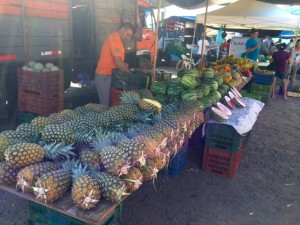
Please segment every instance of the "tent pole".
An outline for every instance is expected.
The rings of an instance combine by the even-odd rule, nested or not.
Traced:
[[[195,38],[197,26],[197,23],[195,19],[195,24],[193,36],[192,43],[192,45],[190,53],[190,63],[192,59],[192,54]],[[198,46],[198,43],[197,44]]]
[[[202,40],[202,44],[201,55],[201,60],[202,62],[204,57],[203,53],[204,47],[204,42],[206,34],[206,24],[207,20],[208,4],[209,0],[207,0],[206,3],[206,8],[204,22],[204,28]]]
[[[154,55],[154,59],[152,71],[152,81],[155,81],[156,79],[156,66],[157,56],[158,40],[158,32],[159,28],[160,14],[161,4],[161,0],[158,0],[158,5],[157,18],[156,27],[155,38]]]

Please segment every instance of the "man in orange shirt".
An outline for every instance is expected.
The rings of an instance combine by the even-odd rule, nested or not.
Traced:
[[[133,34],[133,27],[131,23],[126,22],[126,23],[121,24],[119,30],[109,35],[105,41],[103,45],[99,61],[96,70],[95,81],[99,98],[100,103],[109,107],[110,101],[111,80],[112,70],[114,69],[118,69],[122,72],[130,72],[128,65],[124,61],[125,56],[125,52],[123,42],[131,39]]]

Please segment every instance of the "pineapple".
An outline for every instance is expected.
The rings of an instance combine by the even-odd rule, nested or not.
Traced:
[[[46,126],[42,132],[42,136],[41,137],[42,141],[47,142],[45,143],[62,142],[64,141],[67,144],[71,144],[75,142],[74,137],[74,133],[72,129],[68,127],[64,124],[52,124],[47,126]]]
[[[167,155],[165,153],[161,152],[157,153],[159,154],[152,160],[156,163],[156,167],[158,170],[162,170],[167,165],[168,159]]]
[[[83,209],[89,209],[95,207],[95,206],[98,202],[101,196],[101,193],[99,185],[96,180],[87,174],[86,167],[83,167],[79,164],[78,168],[75,168],[72,170],[73,174],[72,198],[76,206]]]
[[[129,168],[128,174],[122,176],[122,178],[125,182],[125,184],[127,188],[128,192],[132,193],[133,192],[137,190],[142,185],[143,181],[143,175],[140,169],[139,169],[135,167],[130,167],[132,168]]]
[[[65,109],[59,113],[62,115],[68,117],[73,120],[77,118],[77,113],[71,109]]]
[[[17,179],[17,175],[20,169],[15,169],[8,166],[5,162],[1,162],[0,165],[0,184],[9,185],[16,184]]]
[[[78,116],[84,116],[89,115],[93,113],[95,113],[95,112],[88,108],[84,106],[79,106],[74,109],[75,114],[76,112]]]
[[[26,168],[21,169],[17,176],[17,185],[16,183],[17,188],[19,188],[24,192],[31,192],[32,190],[31,186],[32,187],[35,183],[39,177],[40,177],[44,174],[51,171],[58,170],[59,166],[58,165],[48,161],[44,162],[42,162],[30,165],[25,167]]]
[[[145,98],[149,99],[153,99],[153,96],[151,91],[147,89],[141,89],[139,90],[138,91],[138,92],[143,100],[143,98]]]
[[[42,161],[44,157],[51,159],[59,158],[61,157],[68,158],[76,155],[72,151],[74,148],[70,145],[64,145],[63,143],[57,144],[53,143],[53,144],[42,147],[36,144],[30,143],[21,142],[10,147],[6,149],[5,153],[4,153],[7,165],[13,168],[18,168]]]
[[[118,202],[122,201],[122,196],[126,195],[130,195],[127,193],[127,189],[125,183],[121,178],[117,177],[114,176],[106,172],[100,172],[98,173],[94,173],[93,176],[94,178],[98,183],[100,187],[101,191],[101,195],[107,200]]]
[[[141,166],[145,165],[145,144],[141,142],[129,139],[126,138],[118,142],[117,147],[119,148],[126,153],[127,157],[129,158],[132,163],[132,164],[137,163],[137,166],[141,165]]]
[[[155,113],[160,113],[161,111],[162,105],[157,101],[149,99],[143,98],[145,99],[143,99],[139,102],[139,106],[142,110],[149,111]]]
[[[128,160],[128,155],[122,150],[116,147],[112,146],[107,146],[100,151],[100,156],[101,162],[102,162],[105,169],[111,174],[115,176],[120,176],[128,173],[128,168],[130,168],[130,163],[126,161]]]
[[[77,164],[78,166],[78,161],[70,160],[72,161],[68,161],[64,162],[62,166],[64,168],[57,170],[51,171],[46,173],[40,177],[38,179],[36,182],[34,187],[32,187],[36,199],[40,200],[46,203],[50,203],[62,197],[71,186],[72,184],[72,170]]]
[[[72,118],[67,115],[69,114],[52,113],[54,114],[52,114],[48,117],[50,122],[50,124],[61,124],[72,120]]]
[[[106,109],[107,111],[107,107],[103,105],[94,103],[89,103],[87,104],[83,107],[87,108],[87,109],[92,111],[96,113],[101,113],[105,111]]]
[[[141,99],[141,98],[140,94],[136,91],[132,90],[133,91],[126,91],[122,92],[121,97],[120,95],[121,103],[122,104],[127,104],[138,105],[140,103]]]
[[[15,144],[23,142],[22,140],[12,138],[8,138],[4,136],[0,136],[0,161],[1,161],[5,160],[5,156],[4,153],[8,147],[9,147]]]
[[[156,164],[153,160],[147,159],[146,161],[146,165],[142,167],[141,166],[141,171],[143,175],[145,181],[149,180],[153,180],[157,178],[158,169],[157,168]]]
[[[50,125],[50,119],[47,117],[37,116],[39,117],[34,118],[31,122],[31,124],[38,126],[40,129],[44,129],[44,127],[47,127],[45,126]]]
[[[120,117],[123,119],[119,119],[120,121],[124,120],[128,122],[131,122],[136,120],[136,116],[139,110],[138,106],[131,104],[122,104],[118,105],[111,107],[110,112],[115,113]]]
[[[29,123],[22,123],[24,124],[20,124],[16,129],[17,133],[18,132],[28,133],[31,137],[31,141],[32,139],[33,141],[38,139],[40,135],[41,129],[36,125]]]
[[[19,132],[12,130],[5,130],[7,131],[3,131],[0,133],[0,137],[5,137],[11,139],[17,139],[22,140],[26,142],[31,142],[32,140],[32,138],[30,134],[23,132]]]
[[[81,163],[85,166],[92,170],[99,170],[101,168],[102,164],[99,153],[97,151],[88,149],[89,148],[83,148],[80,152],[79,158]]]
[[[133,138],[132,139],[132,140],[140,142],[144,144],[145,146],[145,154],[146,158],[153,159],[156,157],[159,151],[159,143],[153,139],[146,136],[140,135]]]

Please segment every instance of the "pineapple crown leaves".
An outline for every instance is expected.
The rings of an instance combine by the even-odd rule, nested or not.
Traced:
[[[143,111],[139,111],[137,115],[136,116],[136,120],[140,123],[149,124],[153,122],[153,120],[154,114],[151,112]]]
[[[63,162],[62,165],[62,170],[69,172],[72,172],[73,170],[74,169],[79,168],[80,161],[73,158],[74,159],[69,159]]]
[[[107,134],[110,135],[110,140],[111,138],[112,145],[117,145],[118,142],[127,137],[126,136],[124,133],[116,132],[111,132]]]
[[[112,139],[110,135],[110,133],[105,133],[102,129],[101,132],[98,132],[92,142],[91,145],[95,151],[99,151],[105,147],[107,146],[111,146],[112,144]]]
[[[80,163],[75,163],[74,167],[72,169],[72,178],[74,183],[78,178],[79,178],[84,175],[88,175],[89,171],[87,169],[87,165],[84,166]]]
[[[58,159],[69,159],[70,157],[74,157],[77,155],[71,150],[74,150],[75,149],[73,145],[74,144],[67,145],[63,142],[57,144],[56,142],[53,143],[44,145],[43,147],[45,154],[46,158],[53,159],[51,160]]]
[[[122,93],[120,97],[122,105],[123,104],[131,104],[138,105],[141,100],[141,98],[139,94],[137,93],[139,92],[130,91],[126,91]]]
[[[88,144],[92,142],[93,141],[94,133],[95,129],[93,128],[91,129],[90,129],[82,131],[76,132],[74,136],[75,142],[77,145]]]

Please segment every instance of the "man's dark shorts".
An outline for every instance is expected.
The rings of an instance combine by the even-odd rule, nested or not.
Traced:
[[[285,79],[287,78],[287,76],[285,72],[283,73],[281,73],[275,72],[275,75],[276,77],[282,79],[280,80]]]

